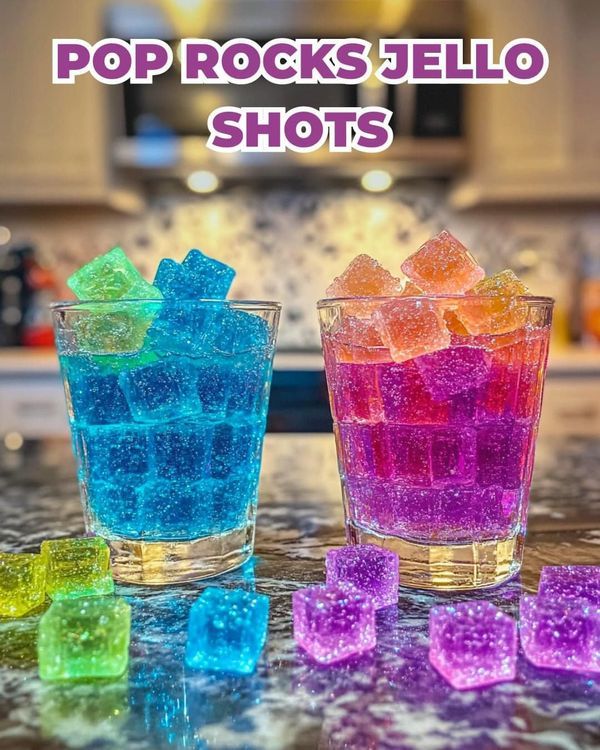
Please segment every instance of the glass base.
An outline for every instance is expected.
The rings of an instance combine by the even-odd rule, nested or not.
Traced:
[[[125,539],[106,540],[111,550],[111,565],[115,580],[124,583],[159,586],[187,582],[215,576],[239,567],[251,557],[253,551],[254,533],[253,524],[241,529],[237,529],[223,534],[186,541],[144,541]]]
[[[522,560],[524,536],[520,535],[504,539],[458,544],[431,545],[410,541],[394,536],[383,535],[363,528],[353,522],[347,521],[347,537],[350,544],[369,543],[384,547],[397,553],[400,559],[400,585],[412,588],[442,590],[470,590],[496,586],[510,579],[519,572]]]

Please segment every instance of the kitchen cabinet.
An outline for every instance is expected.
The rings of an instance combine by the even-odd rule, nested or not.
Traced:
[[[590,126],[600,110],[600,88],[598,84],[598,40],[600,36],[600,4],[595,0],[505,0],[496,3],[488,0],[469,0],[469,34],[475,38],[493,38],[497,55],[507,42],[516,37],[531,37],[543,43],[549,54],[549,69],[543,79],[531,85],[483,85],[467,87],[467,136],[469,144],[469,168],[466,177],[455,185],[451,198],[454,205],[461,208],[488,204],[593,201],[600,199],[600,129]]]
[[[99,0],[61,0],[60,4],[41,0],[19,0],[0,4],[0,90],[4,96],[0,121],[0,204],[42,205],[69,204],[105,205],[132,210],[139,206],[139,198],[130,188],[115,181],[110,168],[111,135],[116,123],[111,121],[109,100],[120,92],[94,80],[91,76],[82,76],[72,85],[53,85],[52,80],[52,38],[82,38],[93,43],[104,36],[104,3]]]

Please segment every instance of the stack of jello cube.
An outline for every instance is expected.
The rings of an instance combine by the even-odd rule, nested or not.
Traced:
[[[417,543],[455,543],[514,538],[521,534],[533,459],[533,443],[541,403],[543,375],[549,337],[549,307],[533,303],[526,287],[509,269],[488,277],[469,251],[446,230],[430,240],[398,266],[404,278],[390,272],[368,255],[359,255],[326,291],[329,299],[322,304],[322,339],[342,476],[350,523],[375,534],[403,537]]]

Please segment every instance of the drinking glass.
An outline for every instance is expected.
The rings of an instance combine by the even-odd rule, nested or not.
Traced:
[[[105,538],[110,547],[113,572],[117,580],[148,584],[167,584],[215,575],[241,565],[253,552],[257,492],[280,304],[272,302],[205,300],[121,300],[117,302],[77,302],[53,304],[55,332],[87,531]]]
[[[523,297],[514,300],[485,297],[407,297],[321,300],[318,305],[326,370],[343,497],[347,536],[349,543],[373,543],[395,550],[400,557],[401,583],[409,587],[439,589],[471,589],[495,585],[515,575],[521,567],[528,501],[546,366],[553,301],[549,298]],[[383,306],[398,313],[394,318],[415,331],[423,305],[436,309],[449,338],[448,346],[407,359],[397,355],[395,362],[373,323]],[[476,323],[475,330],[494,330],[493,317],[503,303],[512,312],[495,333],[470,335],[460,319]]]

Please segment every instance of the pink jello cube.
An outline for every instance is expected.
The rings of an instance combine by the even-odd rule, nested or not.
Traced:
[[[488,601],[466,601],[461,603],[434,607],[430,610],[429,625],[430,646],[429,657],[432,666],[455,688],[461,690],[485,686],[514,679],[516,668],[517,644],[517,627],[514,620]]]
[[[417,252],[407,258],[400,268],[408,278],[426,293],[435,294],[462,294],[471,288],[486,275],[484,271],[465,247],[447,231],[444,230],[421,246]]]
[[[600,673],[600,605],[583,600],[565,597],[524,595],[520,600],[520,639],[526,658],[536,666],[585,673]]]
[[[401,281],[384,268],[373,258],[365,254],[361,254],[353,259],[341,276],[335,278],[331,285],[326,290],[327,297],[332,298],[355,297],[386,296],[400,293]]]
[[[349,583],[373,598],[374,605],[377,609],[389,606],[397,603],[399,580],[399,563],[398,556],[392,551],[370,544],[363,544],[328,550],[326,557],[326,563],[327,585],[334,586],[340,583]]]
[[[538,592],[538,596],[554,598],[565,597],[571,599],[582,599],[596,605],[600,606],[600,566],[590,566],[568,565],[566,566],[546,566],[542,568]]]
[[[446,326],[441,307],[434,300],[425,299],[400,299],[383,304],[374,314],[373,318],[384,343],[389,348],[393,361],[401,362],[448,347],[452,338]]]
[[[316,661],[323,664],[332,664],[369,651],[376,646],[375,613],[375,606],[371,597],[347,583],[341,583],[334,586],[322,585],[298,590],[292,595],[294,637],[297,643]]]
[[[376,367],[372,365],[341,362],[330,362],[327,373],[329,388],[333,395],[332,401],[334,417],[339,421],[380,421],[382,413],[382,403],[378,384]]]
[[[382,404],[383,416],[386,421],[404,424],[445,424],[449,421],[450,413],[449,405],[435,400],[426,387],[414,361],[409,361],[402,363],[390,363],[377,365],[377,382]]]
[[[478,347],[466,346],[455,346],[417,358],[415,362],[426,386],[436,400],[444,400],[463,392],[479,386],[487,378],[490,368],[490,356],[486,351]]]

